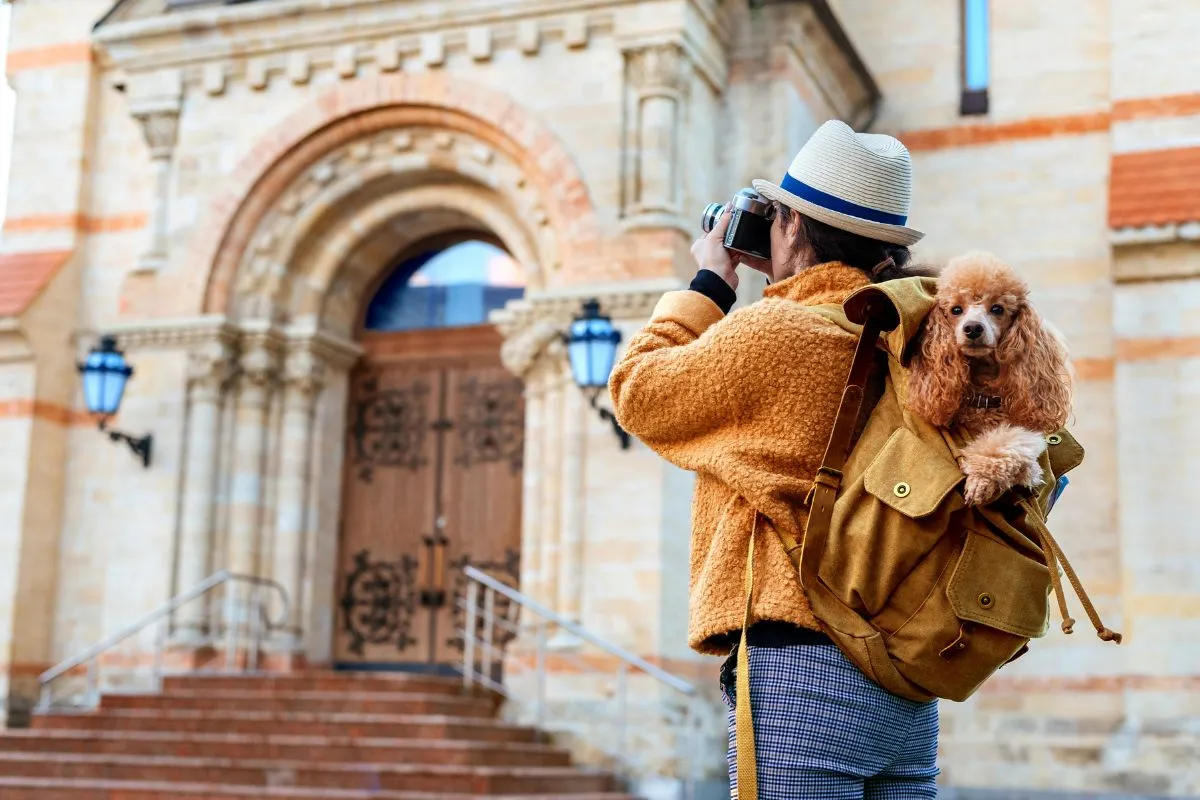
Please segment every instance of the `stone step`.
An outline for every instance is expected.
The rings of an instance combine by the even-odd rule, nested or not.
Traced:
[[[487,795],[416,792],[364,791],[323,788],[309,789],[290,787],[253,787],[219,784],[88,781],[0,777],[0,796],[6,800],[246,800],[253,797],[268,800],[487,800]],[[632,796],[617,792],[577,792],[579,793],[507,795],[505,800],[636,800]]]
[[[613,788],[610,776],[567,767],[469,767],[448,765],[394,764],[318,764],[294,761],[256,761],[248,759],[207,759],[83,754],[5,753],[0,754],[0,775],[42,779],[203,783],[215,783],[269,787],[322,787],[368,791],[406,791],[496,795],[539,793],[602,792]]]
[[[273,712],[332,712],[358,714],[405,715],[438,715],[472,717],[489,717],[495,712],[495,704],[488,698],[439,694],[388,692],[280,691],[224,690],[197,691],[169,690],[163,694],[114,694],[102,696],[102,709],[227,710],[231,711],[246,710]]]
[[[293,693],[298,691],[383,692],[460,695],[464,688],[460,679],[405,673],[309,672],[288,673],[247,673],[235,674],[213,673],[191,673],[165,676],[164,692],[181,691],[203,692],[216,691],[244,691]],[[492,693],[477,687],[477,694],[490,696]]]
[[[0,732],[0,752],[21,753],[76,753],[207,758],[240,758],[287,761],[367,763],[448,764],[484,766],[568,766],[570,756],[565,750],[537,743],[478,742],[455,740],[353,738],[343,737],[179,733],[130,731],[85,731],[45,729]]]
[[[530,742],[538,740],[538,734],[531,728],[512,726],[491,718],[481,719],[431,715],[377,715],[295,712],[176,710],[140,710],[104,710],[88,713],[48,713],[33,715],[33,729],[137,731],[163,731],[207,733],[261,734],[388,738],[401,735],[406,738],[467,740],[493,742]]]

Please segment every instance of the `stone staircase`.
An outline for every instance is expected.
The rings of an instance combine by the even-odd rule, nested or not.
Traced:
[[[471,800],[490,797],[532,800],[631,800],[609,775],[572,766],[568,753],[545,742],[536,730],[509,725],[497,718],[497,697],[488,694],[463,695],[459,681],[419,676],[330,673],[299,673],[267,676],[190,675],[167,678],[162,695],[105,695],[98,710],[87,713],[51,713],[34,716],[33,729],[0,733],[0,797],[4,800],[231,800],[239,798],[359,800]]]

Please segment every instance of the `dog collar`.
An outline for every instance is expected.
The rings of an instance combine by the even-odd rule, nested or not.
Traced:
[[[985,409],[998,409],[1002,408],[1003,402],[1002,396],[988,395],[977,392],[968,392],[964,399],[964,403],[971,407]]]

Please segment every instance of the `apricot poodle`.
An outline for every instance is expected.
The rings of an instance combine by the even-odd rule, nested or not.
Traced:
[[[1037,487],[1045,479],[1037,459],[1046,447],[1046,436],[1065,426],[1072,409],[1073,375],[1065,341],[1030,305],[1028,285],[1009,266],[990,253],[971,252],[952,259],[938,278],[936,304],[924,322],[912,363],[907,403],[909,409],[936,426],[957,427],[970,437],[959,460],[966,478],[964,495],[969,505],[992,503],[1015,485]]]

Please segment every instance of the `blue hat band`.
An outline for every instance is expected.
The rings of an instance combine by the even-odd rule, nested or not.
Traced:
[[[867,220],[885,224],[903,226],[907,224],[907,215],[894,214],[860,205],[834,196],[813,187],[795,178],[789,172],[780,183],[780,188],[802,199],[828,210]]]

